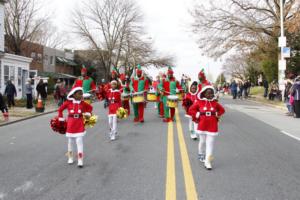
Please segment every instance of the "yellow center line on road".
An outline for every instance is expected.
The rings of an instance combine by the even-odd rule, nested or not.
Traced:
[[[179,114],[177,108],[176,111],[176,123],[177,127],[179,144],[181,157],[183,169],[184,179],[185,183],[186,197],[187,200],[197,200],[198,198],[193,176],[189,158],[188,154],[184,137],[181,123]]]
[[[175,165],[174,146],[174,138],[173,127],[173,123],[171,122],[172,123],[168,123],[168,127],[167,152],[167,159],[166,178],[166,192],[165,199],[168,200],[176,200],[176,184],[175,169]]]

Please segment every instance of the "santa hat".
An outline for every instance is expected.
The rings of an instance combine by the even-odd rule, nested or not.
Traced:
[[[205,72],[204,74],[204,69],[203,69],[199,72],[198,77],[199,78],[200,78],[204,80],[206,79]]]
[[[211,89],[213,90],[214,96],[215,94],[215,90],[213,86],[209,85],[205,86],[201,89],[201,90],[198,95],[198,99],[203,99],[203,95],[206,90]],[[215,98],[211,99],[214,100],[214,99]]]
[[[125,81],[126,80],[126,76],[123,72],[121,75],[120,73],[120,79],[121,81]]]
[[[174,73],[174,72],[171,66],[169,66],[168,69],[167,74],[169,75],[173,75]]]
[[[74,89],[73,87],[67,96],[68,101],[69,100],[73,100],[72,95],[73,95],[78,91],[82,91],[83,93],[83,88],[81,87],[74,87]]]
[[[82,64],[81,73],[87,73],[87,69],[84,64],[83,66]]]
[[[113,67],[111,72],[112,76],[113,74],[117,75],[118,74],[117,71],[116,67]]]

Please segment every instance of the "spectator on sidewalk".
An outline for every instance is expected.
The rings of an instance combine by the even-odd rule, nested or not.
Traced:
[[[46,87],[47,89],[47,85],[48,84],[44,83],[43,79],[40,79],[40,80],[37,86],[36,85],[37,96],[37,100],[40,96],[43,101],[44,103],[47,98],[47,91]]]
[[[291,91],[292,85],[291,81],[288,80],[285,86],[284,97],[284,101],[287,107],[288,111],[288,113],[286,113],[286,115],[291,116],[293,115],[293,106],[291,104]]]
[[[294,108],[295,116],[296,118],[300,118],[300,76],[298,76],[295,80],[295,82],[293,86],[292,85],[291,94],[293,96],[294,100]]]
[[[15,100],[14,99],[16,95],[17,97],[17,92],[15,86],[12,82],[13,81],[9,80],[7,82],[7,86],[6,86],[4,94],[7,96],[8,106],[10,109],[12,105],[14,108],[15,104]]]
[[[65,83],[65,81],[64,81],[60,84],[59,91],[59,97],[60,97],[59,101],[59,105],[61,105],[66,101],[67,91]]]
[[[248,98],[248,97],[250,93],[251,84],[249,80],[247,80],[244,84],[244,98]]]
[[[242,100],[243,99],[244,87],[243,82],[239,82],[238,85],[238,98]]]
[[[264,97],[267,98],[268,94],[269,87],[269,83],[268,82],[265,78],[263,82],[264,92]]]
[[[5,102],[1,92],[0,93],[0,109],[2,113],[5,120],[7,121],[8,119],[8,110]]]
[[[269,100],[273,100],[271,101],[275,100],[276,95],[277,96],[279,88],[278,87],[278,86],[275,81],[273,81],[270,86]]]
[[[233,99],[236,99],[237,97],[237,92],[238,86],[235,80],[234,79],[230,86],[232,97],[233,95]]]
[[[31,84],[31,80],[29,77],[28,79],[25,86],[26,99],[27,101],[26,108],[29,109],[33,108],[32,97],[32,91],[33,89]]]

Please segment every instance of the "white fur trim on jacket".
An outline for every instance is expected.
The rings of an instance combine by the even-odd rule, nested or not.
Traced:
[[[215,100],[215,97],[212,99],[210,100],[209,100],[205,98],[201,98],[201,94],[208,89],[212,89],[214,94],[214,96],[215,96],[215,90],[213,86],[209,85],[205,86],[204,86],[198,94],[198,96],[197,94],[198,99],[211,101]]]
[[[65,121],[65,118],[59,118],[59,121]]]
[[[75,138],[78,137],[82,137],[86,135],[86,131],[78,133],[68,133],[67,131],[66,136],[67,137]]]
[[[82,91],[83,93],[83,91],[82,87],[76,87],[72,89],[67,96],[68,101],[69,100],[73,100],[75,98],[70,98],[70,96],[72,96],[75,92],[80,91]]]
[[[195,132],[200,135],[201,134],[209,135],[213,136],[217,136],[219,133],[218,132],[214,132],[204,131],[196,130]]]
[[[82,115],[86,116],[91,117],[91,113],[87,112],[86,112]]]

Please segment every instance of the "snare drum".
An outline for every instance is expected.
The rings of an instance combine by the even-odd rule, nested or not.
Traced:
[[[178,96],[174,95],[169,95],[167,98],[167,106],[171,108],[176,108],[178,105]]]
[[[122,93],[121,96],[121,100],[124,101],[128,101],[130,98],[130,94]]]
[[[157,101],[157,97],[155,92],[148,92],[147,95],[147,101],[152,102],[156,102]]]
[[[91,104],[92,103],[91,98],[91,94],[89,93],[84,93],[83,96],[85,102],[89,104]]]
[[[144,92],[136,92],[135,94],[134,92],[132,96],[134,97],[132,99],[133,103],[143,103],[145,99],[144,94]]]

